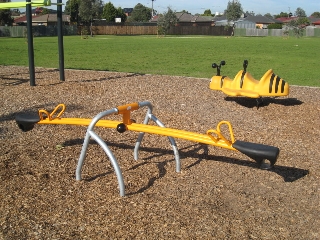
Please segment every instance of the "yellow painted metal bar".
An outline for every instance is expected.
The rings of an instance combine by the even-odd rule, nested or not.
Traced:
[[[74,125],[87,126],[91,123],[92,119],[80,118],[56,118],[51,120],[47,118],[42,120],[41,120],[37,123],[40,124],[52,124]],[[118,124],[122,123],[121,121],[105,120],[99,120],[95,126],[101,127],[112,128],[116,128]]]
[[[130,115],[131,111],[138,110],[139,108],[139,103],[135,102],[137,103],[133,103],[125,105],[119,106],[117,107],[118,111],[118,114],[122,114],[123,116],[123,123],[126,124],[130,124],[132,123],[130,117]]]
[[[212,129],[208,130],[206,134],[202,134],[188,131],[169,128],[152,125],[142,124],[133,123],[130,118],[130,112],[139,109],[139,103],[133,103],[125,105],[117,107],[118,113],[123,115],[123,121],[104,120],[100,120],[94,125],[98,127],[117,128],[120,123],[126,124],[126,128],[131,131],[142,132],[177,138],[188,140],[195,142],[207,144],[225,148],[232,150],[237,150],[232,147],[232,145],[235,141],[231,124],[226,121],[222,121],[218,124],[216,129]],[[39,120],[38,124],[54,124],[77,125],[87,126],[91,123],[92,119],[80,118],[61,118],[61,116],[64,112],[66,108],[64,104],[60,104],[50,113],[45,110],[39,110],[40,122]],[[227,140],[223,135],[220,128],[224,124],[228,126],[230,136],[231,140]]]
[[[234,139],[232,129],[230,124],[229,130],[230,130],[231,141],[227,140],[220,131],[220,126],[225,123],[231,124],[224,121],[218,124],[217,130],[208,130],[207,134],[203,134],[187,131],[150,125],[133,123],[129,125],[127,125],[127,129],[131,131],[142,132],[153,134],[183,139],[188,140],[195,142],[207,144],[229,149],[231,150],[235,150],[232,146]],[[78,125],[87,126],[91,123],[92,119],[74,118],[56,118],[51,120],[48,118],[41,120],[37,124],[55,124]],[[118,124],[122,123],[121,121],[105,120],[99,120],[95,126],[100,127],[113,128],[117,128]],[[217,137],[212,136],[212,132],[216,132]]]
[[[54,119],[57,119],[61,117],[61,116],[64,112],[66,108],[67,107],[63,104],[59,104],[50,114],[47,110],[42,109],[38,111],[40,119],[41,120],[48,119],[50,121]],[[58,110],[60,109],[61,109],[59,113]]]

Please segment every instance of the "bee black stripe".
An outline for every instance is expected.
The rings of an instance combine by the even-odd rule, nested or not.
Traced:
[[[272,76],[270,78],[269,89],[269,93],[272,93],[272,88],[273,82],[275,75],[276,74],[272,74]]]
[[[243,83],[244,77],[246,73],[246,71],[243,71],[241,76],[240,87],[241,89],[243,85]]]
[[[279,92],[278,91],[278,86],[281,79],[278,75],[276,79],[275,89],[275,93]]]
[[[223,86],[224,78],[227,76],[222,76],[221,79],[220,84],[220,88],[224,87]]]
[[[285,92],[284,91],[285,83],[287,83],[283,80],[282,79],[281,89],[281,93]]]

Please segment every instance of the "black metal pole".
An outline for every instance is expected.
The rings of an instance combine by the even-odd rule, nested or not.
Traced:
[[[63,28],[62,21],[63,23],[62,16],[62,0],[58,0],[57,3],[58,3],[57,8],[57,22],[58,26],[57,27],[58,35],[58,39],[59,57],[59,63],[60,79],[61,81],[65,81],[64,68],[64,58],[63,39]]]
[[[30,86],[35,86],[35,75],[34,56],[33,40],[32,25],[32,13],[31,0],[26,0],[27,4],[26,5],[26,10],[27,28],[27,34],[28,48],[29,66],[30,82]]]

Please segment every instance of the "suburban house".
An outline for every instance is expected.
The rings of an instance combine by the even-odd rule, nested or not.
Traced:
[[[177,13],[176,14],[176,15],[178,19],[178,26],[191,26],[189,25],[196,26],[223,26],[236,24],[241,25],[245,28],[267,28],[268,25],[272,23],[280,23],[282,22],[275,19],[270,19],[266,17],[262,16],[250,16],[244,17],[244,16],[238,20],[234,22],[228,22],[225,16],[217,16],[213,17],[209,16],[193,15],[189,13],[181,12]],[[158,16],[154,16],[151,22],[157,22],[158,18]]]
[[[273,19],[260,15],[256,16],[249,16],[244,19],[247,21],[254,22],[256,24],[256,28],[265,29],[267,29],[268,25],[271,24],[278,23],[282,23],[282,22],[276,19]]]
[[[124,8],[123,10],[126,16],[131,16],[132,12],[133,12],[133,8]]]
[[[308,17],[308,19],[310,23],[311,26],[318,27],[320,28],[320,18],[315,18],[311,16],[312,17]],[[277,18],[277,20],[278,20],[285,24],[291,21],[292,20],[297,19],[297,17],[283,17],[281,18]]]
[[[46,14],[42,15],[33,15],[32,18],[32,24],[33,26],[40,25],[48,26],[51,25],[57,25],[57,14]],[[25,15],[14,19],[14,25],[26,25],[27,23],[26,17]],[[63,26],[64,25],[69,25],[70,23],[70,15],[62,15]]]
[[[287,17],[275,19],[266,17],[261,15],[254,16],[248,15],[250,16],[243,16],[236,21],[232,22],[228,22],[225,16],[214,16],[216,17],[207,16],[193,15],[189,13],[183,12],[176,13],[178,20],[177,26],[224,26],[236,24],[234,25],[238,28],[252,28],[267,29],[269,24],[279,23],[280,24],[285,24],[297,17],[293,17],[287,18]],[[311,26],[320,27],[320,18],[309,17],[309,19]],[[151,22],[156,23],[158,20],[158,16],[154,16],[150,21]]]
[[[176,14],[178,21],[177,26],[214,26],[214,17],[208,16],[193,15],[189,13],[183,12],[176,13]],[[158,20],[159,16],[155,15],[150,21],[151,22],[156,23]]]

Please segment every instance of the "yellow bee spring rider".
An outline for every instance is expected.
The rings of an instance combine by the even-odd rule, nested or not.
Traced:
[[[234,79],[230,79],[229,77],[220,75],[220,68],[227,63],[225,61],[221,61],[219,65],[215,63],[212,64],[212,67],[217,69],[217,75],[212,77],[209,87],[213,90],[220,90],[229,96],[242,96],[257,99],[257,108],[262,101],[262,97],[276,97],[287,96],[289,93],[289,84],[284,80],[280,77],[274,74],[272,69],[269,69],[263,76],[260,81],[253,78],[251,74],[245,70],[248,65],[248,61],[244,59],[243,69],[238,72]]]

